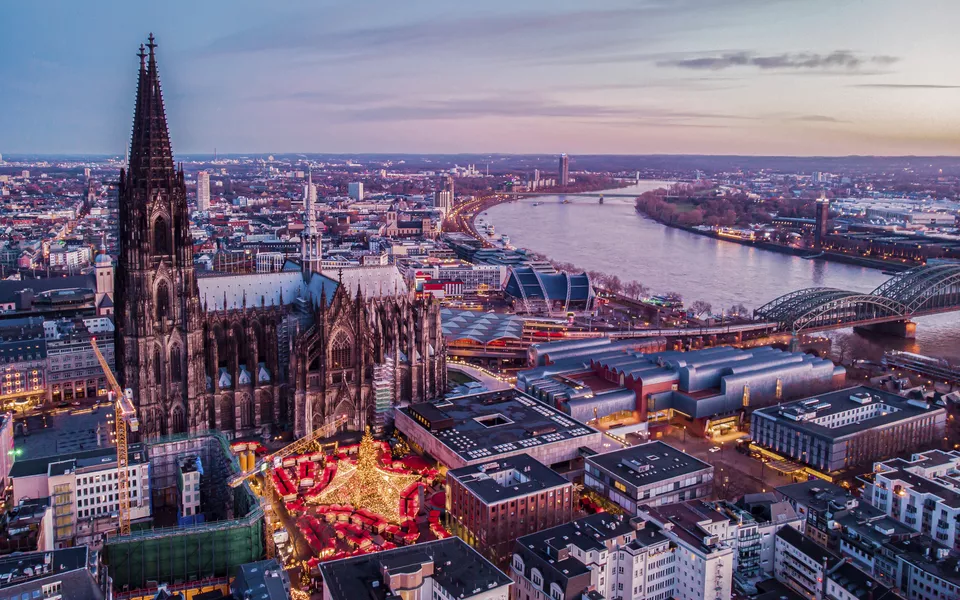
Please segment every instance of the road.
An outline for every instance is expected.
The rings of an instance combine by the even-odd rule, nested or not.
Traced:
[[[497,378],[487,371],[472,366],[459,363],[448,362],[447,369],[463,373],[476,380],[490,391],[497,391],[507,389],[512,387],[510,383]]]
[[[750,457],[735,450],[736,442],[731,440],[719,444],[714,441],[696,437],[689,434],[684,435],[683,430],[675,428],[670,433],[665,435],[661,440],[715,467],[715,497],[732,500],[747,493],[770,492],[776,487],[793,483],[793,478],[775,471],[759,460]],[[709,449],[721,445],[721,452],[709,452]]]

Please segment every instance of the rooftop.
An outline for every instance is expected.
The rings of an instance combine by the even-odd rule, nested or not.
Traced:
[[[776,488],[777,493],[792,501],[819,511],[826,511],[832,504],[835,509],[841,509],[858,502],[849,491],[836,485],[819,479],[781,486]]]
[[[864,386],[857,386],[823,394],[810,398],[757,410],[756,412],[788,424],[793,428],[806,430],[811,433],[830,439],[840,438],[921,415],[945,411],[943,409],[918,400],[911,400],[892,393]]]
[[[646,486],[677,477],[706,470],[713,471],[713,466],[679,450],[661,441],[653,441],[648,443],[587,457],[587,461],[594,464],[619,479],[638,487]]]
[[[524,319],[515,315],[493,313],[465,310],[455,310],[444,308],[441,311],[443,333],[445,338],[450,341],[466,339],[485,344],[497,340],[510,339],[520,340],[523,333]]]
[[[88,549],[85,545],[73,548],[62,549],[45,552],[37,552],[19,553],[0,557],[0,588],[4,588],[21,583],[32,578],[79,569],[86,567],[88,562]]]
[[[74,470],[100,466],[104,468],[115,468],[116,462],[116,448],[112,446],[74,453],[68,456],[49,456],[35,459],[17,460],[11,468],[10,473],[10,478],[26,477],[46,474],[50,476],[62,475]],[[128,448],[129,463],[132,465],[146,463],[148,460],[144,444],[131,444]]]
[[[470,597],[481,592],[509,585],[511,580],[457,536],[449,538],[372,554],[323,563],[319,566],[326,590],[332,600],[354,600],[362,598],[377,600],[393,597],[388,578],[392,576],[421,572],[425,578],[429,576],[451,597],[458,598]]]
[[[507,453],[521,451],[542,445],[589,436],[598,432],[514,389],[509,389],[445,399],[434,403],[418,403],[399,409],[467,462]],[[434,425],[425,425],[425,420]]]
[[[809,558],[819,564],[823,563],[824,559],[831,561],[839,560],[839,556],[805,536],[798,530],[792,526],[782,527],[777,533],[776,536],[797,549]]]
[[[487,504],[495,503],[536,493],[558,487],[573,485],[568,480],[532,457],[522,454],[502,459],[498,461],[469,466],[449,471],[447,476],[457,480]]]

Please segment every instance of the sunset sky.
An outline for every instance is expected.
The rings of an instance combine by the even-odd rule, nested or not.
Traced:
[[[0,153],[122,153],[129,139],[136,80],[137,48],[151,30],[157,36],[161,75],[176,153],[247,152],[375,152],[450,153],[461,152],[643,154],[660,153],[813,155],[868,154],[960,154],[960,2],[949,0],[525,0],[479,2],[368,0],[342,1],[159,0],[148,10],[143,2],[3,2],[0,17],[5,26],[0,41]]]

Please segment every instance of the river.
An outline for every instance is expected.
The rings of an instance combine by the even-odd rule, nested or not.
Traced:
[[[695,300],[704,300],[712,304],[715,313],[740,302],[752,310],[786,293],[808,287],[832,287],[861,292],[870,292],[889,277],[878,270],[820,260],[811,260],[711,238],[664,226],[637,213],[632,198],[606,198],[603,206],[594,198],[559,195],[522,199],[492,207],[478,217],[495,226],[496,233],[509,235],[511,245],[538,252],[558,261],[572,263],[585,270],[594,270],[617,275],[624,281],[638,280],[656,293],[675,292],[681,294],[687,304]],[[884,336],[862,336],[846,330],[833,335],[850,340],[867,356],[878,360],[884,346],[960,361],[960,311],[918,319],[916,340],[901,340]],[[643,181],[636,185],[606,192],[638,194],[672,184],[664,181]]]

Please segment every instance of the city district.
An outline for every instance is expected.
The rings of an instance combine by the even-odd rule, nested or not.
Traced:
[[[837,164],[834,172],[777,166],[767,168],[601,165],[572,157],[495,156],[465,166],[424,157],[209,156],[176,163],[160,85],[157,45],[152,35],[139,51],[132,138],[126,156],[80,159],[0,158],[0,490],[0,600],[63,599],[585,600],[960,599],[960,367],[946,358],[882,347],[877,357],[827,332],[852,329],[880,344],[912,339],[927,317],[960,311],[960,242],[957,174],[917,170],[910,190],[863,167]],[[599,206],[648,178],[676,182],[653,192],[629,193],[642,217],[728,244],[881,270],[890,278],[871,294],[816,287],[792,291],[761,306],[719,308],[515,247],[485,216],[488,208],[526,196],[588,199]]]

